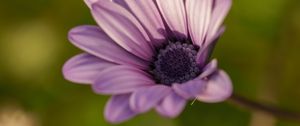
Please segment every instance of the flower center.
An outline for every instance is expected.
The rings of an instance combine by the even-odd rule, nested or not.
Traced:
[[[197,47],[191,44],[177,42],[175,43],[169,43],[164,49],[160,49],[158,55],[157,54],[157,59],[154,63],[154,67],[153,72],[154,76],[159,83],[167,85],[171,85],[173,83],[182,83],[195,78],[200,72],[200,70],[196,63]]]

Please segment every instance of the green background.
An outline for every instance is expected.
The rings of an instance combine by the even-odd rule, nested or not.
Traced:
[[[65,61],[81,51],[70,44],[67,39],[68,30],[78,25],[87,24],[95,24],[88,9],[82,0],[1,0],[0,5],[0,126],[111,126],[103,118],[103,108],[109,96],[101,96],[94,94],[89,86],[74,84],[63,79],[61,69]],[[300,0],[234,0],[232,9],[225,22],[227,29],[216,47],[213,57],[217,58],[221,68],[225,69],[231,76],[236,93],[256,101],[279,106],[286,109],[300,112],[300,35]],[[193,106],[188,105],[182,114],[177,119],[169,119],[161,117],[153,111],[140,115],[135,118],[119,125],[122,126],[246,126],[300,126],[300,123],[277,119],[270,115],[254,110],[250,110],[230,102],[211,104],[196,102]]]

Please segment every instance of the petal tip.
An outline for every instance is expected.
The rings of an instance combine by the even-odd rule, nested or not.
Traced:
[[[233,88],[232,83],[230,78],[225,71],[221,70],[217,71],[214,76],[213,74],[209,81],[208,82],[206,90],[201,94],[196,97],[199,101],[201,101],[209,103],[215,103],[222,102],[229,98],[232,94],[233,92]]]
[[[72,82],[77,83],[79,82],[75,80],[77,79],[73,77],[71,72],[70,72],[72,68],[72,63],[74,59],[75,58],[72,58],[67,61],[65,63],[62,67],[62,72],[64,79],[69,81]]]
[[[84,1],[89,8],[92,8],[92,4],[96,3],[98,0],[84,0]]]
[[[68,62],[67,62],[63,65],[62,69],[62,73],[65,80],[71,80],[71,78],[69,76],[69,72],[68,74],[69,68]]]
[[[87,25],[79,25],[81,26],[77,26],[70,29],[67,36],[68,39],[71,43],[76,45],[76,41],[75,37],[76,38],[75,36],[81,33],[86,30],[94,28],[93,29],[97,28],[95,27],[97,26]]]
[[[130,119],[137,115],[137,113],[136,113],[130,109],[128,101],[130,96],[130,94],[127,94],[123,95],[116,95],[111,97],[111,98],[106,104],[104,112],[104,119],[113,124],[118,124]]]

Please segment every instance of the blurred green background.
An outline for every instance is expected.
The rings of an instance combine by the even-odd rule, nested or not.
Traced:
[[[88,9],[82,0],[0,0],[0,126],[111,126],[103,118],[103,109],[108,96],[100,96],[93,93],[89,86],[74,84],[63,79],[61,69],[65,61],[81,51],[70,44],[67,39],[68,30],[78,25],[87,24],[95,24]],[[300,85],[299,81],[300,75],[300,0],[234,0],[232,9],[225,22],[227,30],[219,42],[213,56],[218,58],[221,67],[229,73],[234,83],[234,89],[236,93],[256,101],[272,104],[291,110],[300,112]],[[188,105],[182,114],[177,119],[169,119],[161,117],[153,111],[139,116],[127,122],[120,124],[120,126],[224,126],[300,126],[300,123],[278,119],[259,111],[251,111],[230,102],[215,104],[206,104],[197,102],[192,106]]]

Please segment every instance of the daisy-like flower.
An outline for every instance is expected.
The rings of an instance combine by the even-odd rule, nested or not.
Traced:
[[[146,112],[153,108],[160,114],[167,117],[176,117],[182,112],[188,100],[195,99],[204,102],[212,103],[226,100],[232,93],[232,87],[231,80],[225,72],[217,68],[217,59],[210,60],[210,55],[219,37],[223,33],[224,29],[221,25],[231,6],[231,0],[85,0],[98,26],[94,26],[86,25],[73,28],[69,33],[69,40],[76,46],[86,52],[74,57],[67,61],[63,68],[63,74],[66,79],[76,83],[80,83],[91,84],[93,91],[98,94],[109,95],[113,95],[106,105],[104,114],[106,119],[110,122],[115,123],[119,123],[129,119],[140,113]]]

